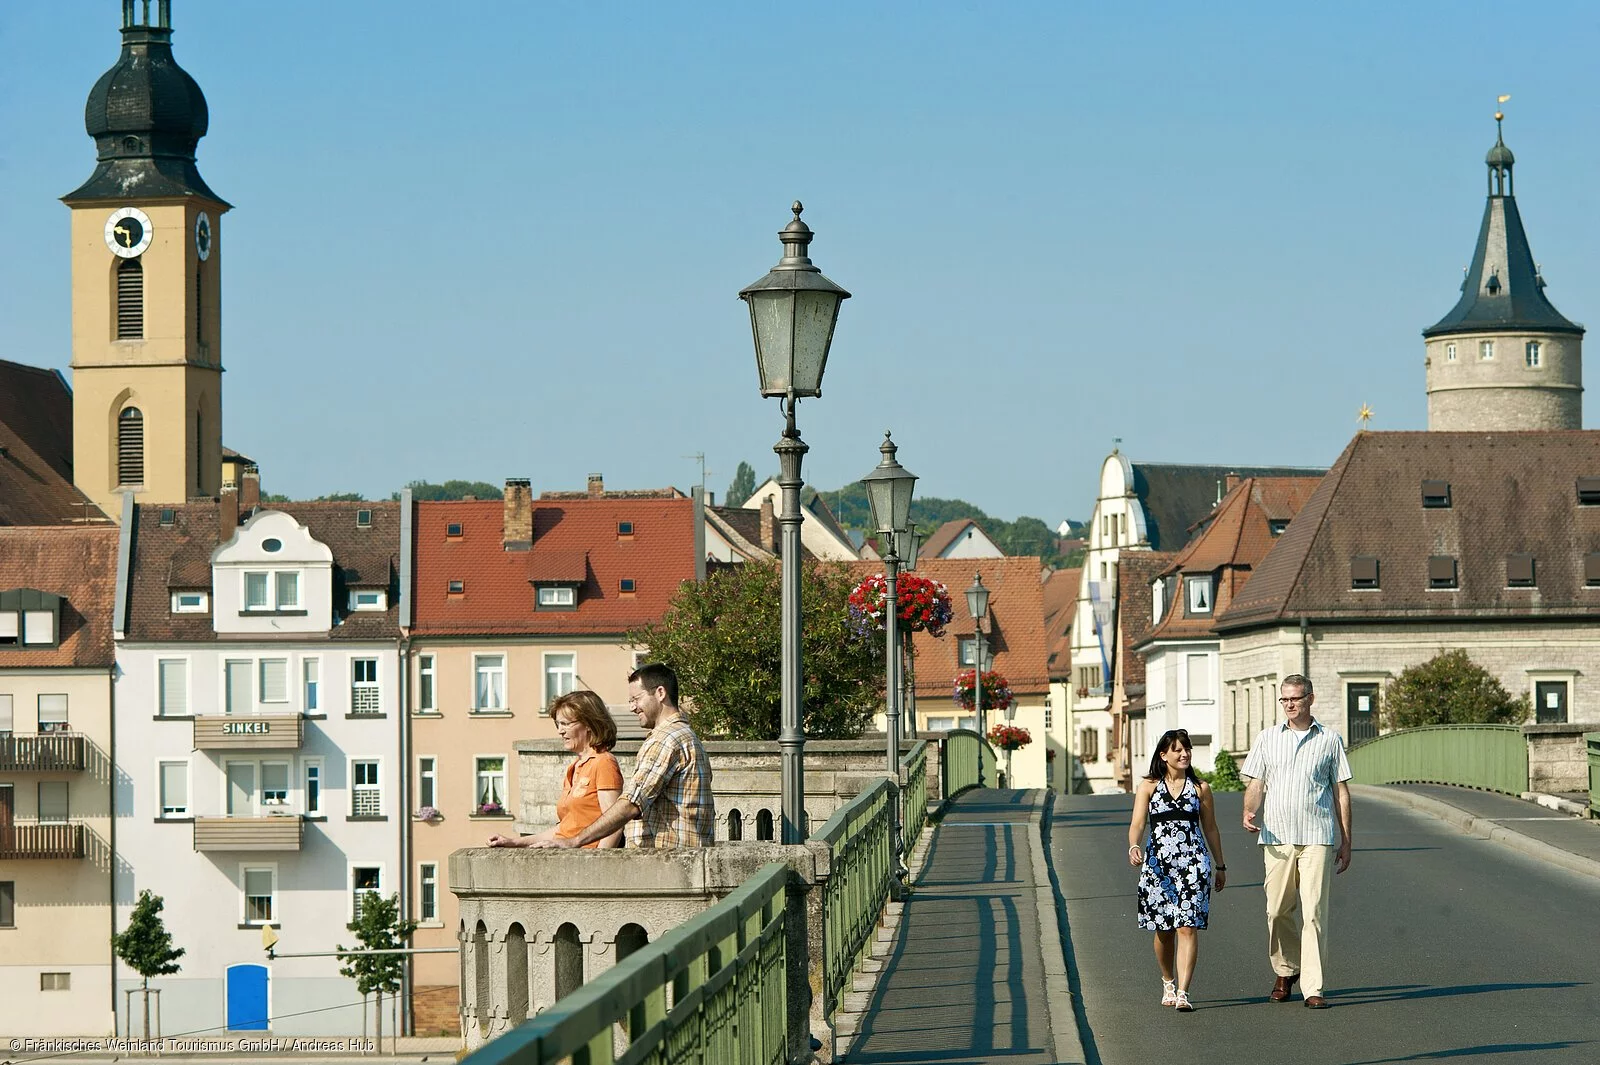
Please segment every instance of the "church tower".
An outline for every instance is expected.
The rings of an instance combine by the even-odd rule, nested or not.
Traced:
[[[218,496],[221,478],[220,217],[230,206],[208,187],[196,169],[196,144],[208,129],[208,107],[198,84],[172,58],[170,0],[158,0],[156,19],[151,23],[151,1],[123,0],[120,57],[90,90],[85,113],[86,132],[96,141],[98,164],[86,183],[62,198],[71,210],[74,479],[78,487],[110,516],[121,515],[121,493],[132,490],[145,503],[179,503],[193,496]]]
[[[1450,431],[1581,429],[1582,425],[1581,346],[1584,328],[1562,316],[1544,296],[1545,282],[1532,256],[1513,193],[1514,157],[1499,131],[1504,115],[1496,112],[1497,141],[1488,154],[1488,203],[1459,301],[1449,314],[1424,332],[1429,430]]]

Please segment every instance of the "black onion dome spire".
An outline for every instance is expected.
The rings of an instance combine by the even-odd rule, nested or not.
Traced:
[[[199,175],[195,162],[198,141],[207,132],[209,116],[205,98],[197,82],[174,61],[171,44],[170,0],[158,0],[156,21],[151,23],[150,0],[142,0],[142,21],[135,17],[136,0],[123,0],[121,56],[90,90],[85,110],[85,130],[96,140],[98,165],[87,182],[63,198],[66,202],[197,195],[222,202]]]
[[[1484,159],[1488,169],[1488,200],[1471,263],[1463,282],[1461,299],[1448,315],[1423,332],[1423,337],[1502,330],[1582,334],[1585,328],[1565,318],[1546,298],[1544,280],[1534,260],[1512,190],[1512,172],[1515,160],[1500,131],[1503,114],[1496,112],[1497,140]]]

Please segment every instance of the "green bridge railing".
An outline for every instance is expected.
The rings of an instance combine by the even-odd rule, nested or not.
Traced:
[[[1520,726],[1482,724],[1427,726],[1393,732],[1352,747],[1347,754],[1355,782],[1367,784],[1414,783],[1449,784],[1520,795],[1529,789],[1527,743]],[[1591,787],[1595,774],[1591,767]]]
[[[975,731],[963,729],[953,729],[943,734],[941,741],[941,764],[943,775],[943,796],[946,801],[964,789],[980,786],[997,787],[997,765],[995,752],[986,739]]]
[[[721,902],[629,956],[610,970],[470,1056],[473,1065],[550,1065],[570,1059],[572,1065],[661,1065],[693,1062],[707,1065],[781,1065],[788,1053],[786,986],[788,937],[785,894],[791,871],[782,863],[770,863]]]
[[[909,856],[921,834],[927,820],[928,793],[927,766],[928,743],[924,740],[916,743],[910,751],[900,760],[900,772],[903,783],[902,792],[902,816],[904,857]]]
[[[891,856],[891,804],[897,800],[896,790],[889,779],[883,778],[840,809],[811,838],[828,844],[831,854],[830,869],[823,896],[824,966],[824,1010],[831,1023],[856,967],[867,949],[889,896],[893,867]]]
[[[1589,798],[1589,811],[1591,817],[1600,817],[1600,732],[1585,733],[1586,750],[1588,770]]]

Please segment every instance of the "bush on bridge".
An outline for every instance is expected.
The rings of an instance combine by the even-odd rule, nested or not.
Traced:
[[[1527,694],[1514,698],[1492,674],[1470,658],[1465,650],[1459,648],[1442,652],[1430,660],[1402,671],[1385,689],[1381,709],[1384,726],[1391,730],[1443,724],[1517,724],[1525,721],[1533,714]]]

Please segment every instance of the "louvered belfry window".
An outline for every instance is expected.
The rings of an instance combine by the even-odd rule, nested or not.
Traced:
[[[143,339],[143,272],[141,262],[137,259],[126,259],[119,265],[117,275],[117,339]]]
[[[118,482],[123,485],[141,485],[144,480],[144,440],[142,412],[138,408],[130,407],[122,410],[118,420]]]

